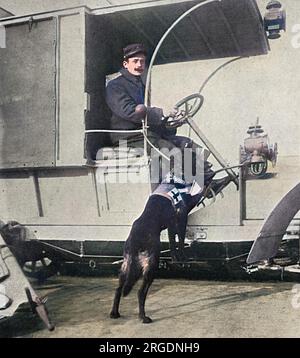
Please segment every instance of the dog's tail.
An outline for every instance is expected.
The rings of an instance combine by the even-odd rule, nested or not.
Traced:
[[[137,257],[130,255],[126,255],[124,259],[124,261],[121,268],[122,273],[125,275],[125,280],[123,288],[123,295],[124,297],[128,295],[131,291],[133,287],[138,280],[140,276],[141,270]]]

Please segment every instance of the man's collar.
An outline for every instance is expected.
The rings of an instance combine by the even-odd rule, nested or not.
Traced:
[[[126,79],[127,79],[132,82],[136,84],[140,82],[142,82],[142,80],[141,76],[136,76],[130,73],[127,69],[123,68],[119,71]]]

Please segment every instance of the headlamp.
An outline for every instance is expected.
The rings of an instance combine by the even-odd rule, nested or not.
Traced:
[[[264,18],[264,27],[269,39],[275,39],[280,38],[280,32],[282,31],[286,31],[286,14],[285,9],[284,11],[281,4],[279,1],[271,0],[266,7],[266,12]]]

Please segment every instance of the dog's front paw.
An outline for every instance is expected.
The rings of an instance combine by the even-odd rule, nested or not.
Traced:
[[[112,319],[116,319],[121,317],[120,316],[119,312],[115,312],[113,310],[110,314],[110,318]]]
[[[142,323],[143,323],[147,324],[152,323],[152,319],[149,317],[146,316],[142,318]]]

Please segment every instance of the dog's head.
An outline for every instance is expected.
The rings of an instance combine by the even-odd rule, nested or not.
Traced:
[[[27,231],[24,225],[23,225],[16,221],[9,221],[5,224],[2,220],[0,223],[0,233],[2,236],[6,244],[10,246],[17,246],[19,243],[24,242],[28,240],[27,236]]]
[[[45,256],[43,251],[36,241],[35,234],[30,230],[23,225],[16,221],[10,221],[6,223],[0,222],[0,233],[4,241],[18,261],[21,266],[27,261],[35,261],[39,260]]]

